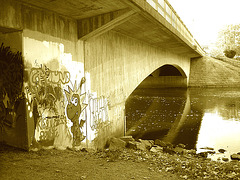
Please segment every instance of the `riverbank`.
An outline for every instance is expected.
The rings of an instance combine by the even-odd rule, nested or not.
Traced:
[[[221,162],[217,162],[209,160],[203,155],[199,156],[192,151],[184,151],[187,153],[182,153],[183,149],[180,144],[174,152],[162,147],[159,145],[148,146],[151,141],[132,141],[132,143],[125,143],[119,139],[115,138],[110,141],[109,148],[99,151],[88,149],[75,150],[73,149],[62,150],[50,149],[42,149],[35,152],[28,152],[7,146],[3,145],[0,146],[0,155],[1,159],[0,164],[0,179],[84,179],[95,179],[99,180],[106,179],[110,179],[114,180],[121,179],[154,179],[158,180],[165,179],[171,180],[184,179],[240,179],[240,161]]]
[[[204,57],[200,58],[196,58],[191,60],[191,65],[189,82],[189,86],[192,87],[240,87],[240,61],[238,60],[223,57],[219,59],[214,58],[210,57]]]

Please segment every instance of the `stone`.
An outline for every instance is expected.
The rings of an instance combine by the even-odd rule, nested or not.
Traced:
[[[192,149],[191,150],[187,150],[187,153],[192,155],[196,155],[196,150]]]
[[[153,146],[152,148],[151,146],[150,152],[156,153],[161,152],[163,152],[163,147],[157,146]]]
[[[203,158],[207,158],[208,154],[207,152],[200,152],[199,154],[198,152],[198,156]]]
[[[202,147],[204,148],[199,148],[202,149],[212,151],[214,151],[214,148],[208,147]]]
[[[163,147],[163,152],[170,154],[175,154],[175,152],[173,148],[166,146],[167,147]]]
[[[184,148],[187,146],[183,144],[178,144],[177,147]]]
[[[147,149],[145,144],[141,142],[136,142],[137,144],[137,150],[139,150],[146,151]]]
[[[152,145],[153,147],[154,144],[154,140],[148,140]]]
[[[139,142],[135,141],[131,141],[127,143],[126,147],[132,149],[146,151],[146,147],[144,143]]]
[[[151,149],[152,145],[152,144],[149,140],[145,140],[139,139],[139,143],[140,142],[144,144],[146,149],[149,150]]]
[[[218,152],[223,153],[227,151],[223,149],[219,149]]]
[[[154,143],[156,145],[158,145],[162,147],[166,147],[167,145],[165,142],[158,139],[156,139]]]
[[[187,154],[187,153],[186,149],[179,147],[175,147],[174,150],[176,154],[183,155]]]
[[[130,141],[135,141],[133,137],[131,136],[124,136],[119,138],[127,143]]]
[[[240,154],[232,154],[231,157],[232,160],[240,160]]]
[[[229,159],[225,157],[223,157],[222,160],[226,162],[230,160]]]
[[[135,149],[136,151],[137,146],[135,141],[131,141],[127,143],[126,147],[130,149]]]
[[[110,151],[121,150],[125,148],[126,146],[126,142],[118,138],[113,137],[109,139],[108,138],[107,145]]]

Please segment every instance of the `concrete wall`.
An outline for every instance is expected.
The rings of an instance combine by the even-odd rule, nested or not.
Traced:
[[[194,87],[240,87],[240,77],[238,72],[240,71],[240,62],[237,60],[235,60],[227,58],[217,59],[209,57],[203,57],[201,58],[196,58],[191,60],[191,70],[190,75],[189,86]]]
[[[4,33],[0,33],[0,44],[4,43],[4,46],[9,46],[11,47],[11,51],[15,52],[20,51],[18,52],[22,52],[22,31],[17,31],[19,32],[12,32]]]
[[[96,92],[96,97],[105,97],[108,102],[109,123],[105,123],[105,128],[109,133],[114,132],[113,134],[117,136],[123,135],[124,131],[124,110],[125,100],[142,81],[155,70],[166,64],[176,65],[181,67],[188,78],[190,67],[190,59],[186,57],[177,55],[172,52],[160,49],[161,48],[154,47],[142,42],[117,33],[113,31],[110,31],[100,36],[92,39],[85,42],[85,71],[88,73],[90,85],[91,92]]]
[[[33,144],[34,148],[40,145],[54,146],[57,148],[61,148],[72,147],[72,145],[79,145],[82,140],[75,140],[76,133],[80,134],[82,139],[86,133],[82,123],[81,131],[75,132],[72,127],[77,127],[82,119],[85,121],[83,103],[85,95],[81,96],[84,92],[81,82],[84,77],[84,69],[83,60],[78,53],[78,49],[81,49],[81,42],[65,40],[38,32],[24,29],[23,34],[25,65],[25,76],[24,91],[26,95],[26,100],[29,137],[29,144]],[[75,110],[67,110],[72,108],[74,96],[76,99]],[[75,119],[71,115],[78,112],[79,117]]]
[[[157,77],[149,76],[137,87],[140,88],[174,88],[172,87],[186,88],[187,86],[187,78],[184,78],[180,76],[161,76]]]
[[[71,19],[46,10],[35,8],[22,4],[17,1],[11,0],[0,0],[1,5],[0,8],[0,27],[11,28],[18,30],[28,29],[31,30],[36,31],[56,37],[69,40],[75,41],[77,36],[77,25],[76,20]]]

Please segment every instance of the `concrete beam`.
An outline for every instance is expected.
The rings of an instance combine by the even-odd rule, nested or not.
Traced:
[[[93,37],[96,37],[104,33],[125,22],[134,16],[137,12],[133,10],[123,9],[125,10],[122,10],[101,15],[93,17],[80,20],[78,20],[78,38],[82,40],[86,40]]]

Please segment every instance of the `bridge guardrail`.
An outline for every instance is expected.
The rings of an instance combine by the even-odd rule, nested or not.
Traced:
[[[205,52],[199,44],[194,38],[193,36],[181,19],[171,5],[167,0],[144,0],[149,4],[160,14],[177,30],[196,48],[195,50],[198,50],[203,56],[205,53]]]

